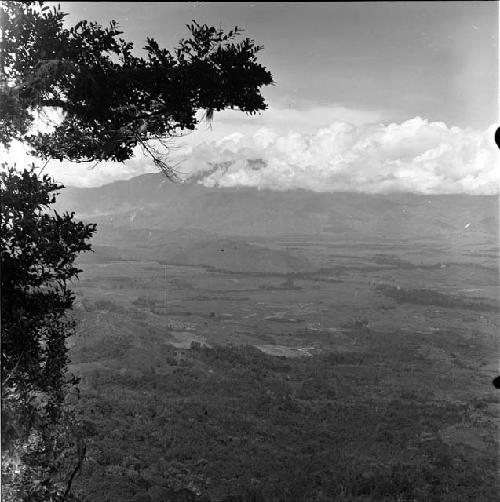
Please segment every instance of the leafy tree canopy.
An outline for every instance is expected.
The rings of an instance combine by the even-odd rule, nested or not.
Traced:
[[[69,287],[71,280],[77,277],[79,270],[73,265],[77,254],[90,249],[89,239],[95,230],[95,225],[74,221],[74,214],[49,212],[50,207],[55,201],[55,194],[62,186],[55,183],[46,175],[40,176],[34,168],[21,173],[3,164],[0,174],[1,215],[0,223],[2,344],[1,349],[2,405],[2,481],[4,492],[2,501],[34,501],[59,500],[67,490],[66,472],[69,467],[64,465],[69,458],[67,452],[80,447],[70,426],[70,409],[63,404],[76,380],[67,376],[67,353],[66,338],[71,335],[74,322],[67,315],[73,304],[74,296]]]
[[[7,145],[13,138],[25,141],[39,156],[76,161],[108,160],[121,161],[131,158],[135,147],[141,144],[168,176],[174,175],[151,144],[151,140],[161,141],[195,129],[199,119],[198,111],[205,110],[208,120],[215,112],[231,107],[251,114],[267,109],[260,88],[273,83],[271,73],[257,61],[257,53],[262,49],[249,38],[240,39],[241,31],[237,26],[228,32],[194,22],[187,26],[191,36],[182,40],[172,51],[161,47],[153,38],[147,38],[144,57],[135,55],[133,44],[120,37],[122,33],[114,20],[105,28],[94,22],[81,21],[69,29],[64,26],[65,13],[58,8],[19,2],[3,2],[1,16],[3,32],[0,48],[2,83],[0,95],[0,141]],[[35,110],[54,108],[62,110],[64,119],[50,132],[32,134],[29,130],[34,121]]]
[[[78,253],[90,249],[89,239],[97,226],[74,221],[74,214],[50,214],[47,210],[55,201],[55,193],[63,187],[55,183],[46,175],[39,177],[34,170],[19,173],[11,168],[0,173],[0,187],[2,199],[0,232],[2,305],[2,380],[4,387],[9,387],[9,381],[16,385],[18,391],[59,389],[64,376],[61,372],[65,366],[66,358],[64,341],[53,335],[58,332],[65,313],[72,306],[74,297],[68,286],[69,281],[77,277],[79,271],[73,263]],[[9,376],[17,370],[18,377],[10,381]]]

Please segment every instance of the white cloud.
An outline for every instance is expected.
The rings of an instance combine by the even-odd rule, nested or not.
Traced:
[[[274,134],[283,136],[292,131],[301,131],[301,133],[314,133],[318,128],[327,126],[334,121],[347,121],[359,125],[384,119],[383,112],[352,109],[337,105],[331,106],[314,106],[304,109],[281,108],[271,107],[261,114],[250,116],[237,111],[227,110],[216,112],[212,124],[201,123],[197,131],[173,142],[175,147],[172,152],[172,159],[174,163],[201,143],[213,141],[222,141],[227,148],[238,148],[244,137],[255,136],[255,146],[266,147],[270,137]],[[146,157],[138,147],[132,159],[123,163],[108,162],[92,163],[78,163],[50,160],[43,171],[54,177],[57,181],[69,186],[97,186],[121,179],[127,179],[144,173],[157,171],[150,158]],[[14,142],[9,152],[0,150],[0,157],[16,164],[21,168],[35,161],[38,165],[43,164],[26,154],[26,150],[21,144]],[[33,130],[49,130],[52,125],[59,122],[62,117],[60,111],[52,110],[35,122]],[[202,119],[203,113],[199,112],[198,119]],[[185,169],[181,165],[180,172]]]
[[[75,186],[84,187],[97,186],[115,181],[121,179],[128,179],[149,172],[153,172],[155,169],[151,162],[147,161],[138,151],[138,157],[124,163],[111,162],[87,163],[78,163],[66,161],[50,160],[47,162],[33,157],[28,154],[25,147],[17,141],[13,141],[9,151],[0,147],[0,157],[3,161],[7,161],[9,165],[15,165],[18,170],[30,167],[33,162],[38,167],[43,168],[43,173],[49,174],[59,183],[69,186]]]
[[[222,112],[216,116],[212,131],[204,130],[195,133],[177,142],[182,148],[173,151],[172,161],[182,160],[179,170],[185,178],[191,177],[208,186],[233,186],[242,185],[281,190],[301,188],[316,191],[353,191],[376,192],[403,191],[425,193],[459,193],[488,194],[497,193],[500,179],[498,166],[499,152],[493,141],[494,125],[485,131],[450,127],[441,122],[431,122],[418,117],[399,123],[374,123],[377,113],[350,110],[338,107],[298,110],[269,110],[259,117],[245,117],[235,112]],[[156,170],[151,161],[139,151],[133,159],[124,163],[101,162],[91,169],[90,164],[50,161],[44,170],[63,184],[77,186],[95,186],[121,179],[125,179]],[[6,157],[22,167],[31,162],[21,145],[15,144]],[[235,121],[237,116],[244,120]]]
[[[484,132],[449,126],[441,122],[433,122],[417,117],[401,123],[381,124],[354,124],[338,121],[313,133],[292,132],[281,134],[271,128],[263,128],[250,135],[234,134],[216,141],[194,146],[183,164],[183,171],[197,174],[197,179],[207,186],[231,186],[242,185],[283,190],[300,188],[318,191],[353,191],[374,192],[401,191],[425,193],[456,193],[489,194],[497,193],[500,180],[498,166],[499,153],[493,141],[494,125]],[[218,169],[213,168],[218,162],[222,166]],[[263,162],[255,163],[260,158]]]

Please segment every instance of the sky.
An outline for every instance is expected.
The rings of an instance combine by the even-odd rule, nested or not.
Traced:
[[[67,24],[73,24],[82,19],[94,20],[104,24],[114,18],[124,31],[124,36],[140,49],[149,35],[169,49],[188,33],[184,26],[192,20],[229,29],[236,25],[245,29],[244,34],[264,47],[258,58],[272,73],[276,84],[262,90],[270,109],[253,118],[235,110],[216,113],[211,128],[202,123],[199,130],[179,142],[180,150],[174,154],[181,160],[180,171],[204,184],[228,186],[242,184],[275,189],[304,188],[321,191],[351,190],[372,192],[409,191],[428,193],[497,193],[499,180],[495,169],[499,159],[491,135],[498,120],[498,2],[358,2],[335,3],[269,2],[264,3],[170,2],[166,3],[60,2],[61,8],[68,13]],[[45,169],[68,185],[93,186],[154,170],[150,162],[139,154],[125,165],[104,163],[91,169],[86,165],[51,162]],[[258,169],[249,159],[261,159]]]

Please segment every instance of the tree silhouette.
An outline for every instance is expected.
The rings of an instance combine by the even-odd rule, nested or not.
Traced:
[[[79,161],[109,160],[123,161],[132,157],[136,146],[140,145],[162,171],[170,177],[176,175],[165,156],[170,144],[168,140],[195,129],[200,120],[199,111],[205,111],[205,117],[211,119],[215,111],[230,108],[253,114],[267,107],[259,89],[272,83],[272,74],[257,62],[257,53],[262,49],[249,38],[238,40],[242,30],[236,27],[228,32],[194,22],[187,26],[191,36],[183,40],[171,51],[160,47],[152,37],[147,39],[144,57],[135,55],[133,44],[124,40],[115,20],[106,29],[96,23],[82,21],[70,28],[65,28],[63,22],[66,14],[57,8],[37,7],[32,3],[4,2],[2,6],[3,36],[0,47],[1,88],[0,97],[0,140],[6,145],[15,138],[25,142],[41,157]],[[57,108],[64,117],[48,132],[29,132],[37,111]]]
[[[4,494],[2,500],[56,500],[64,495],[66,483],[64,474],[70,466],[65,465],[64,452],[73,448],[81,449],[81,445],[70,429],[68,410],[63,404],[76,379],[67,376],[67,353],[66,338],[71,334],[74,323],[67,314],[73,305],[74,297],[69,287],[70,281],[78,276],[79,271],[73,263],[78,253],[91,249],[87,241],[95,230],[95,225],[74,221],[74,214],[50,212],[50,207],[55,201],[55,194],[62,186],[54,183],[47,175],[39,176],[34,168],[20,172],[3,164],[0,174],[1,214],[0,228],[2,344],[1,348],[2,404],[2,478]]]

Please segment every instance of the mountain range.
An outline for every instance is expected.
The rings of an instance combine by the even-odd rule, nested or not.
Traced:
[[[449,195],[338,193],[321,193],[303,190],[283,191],[262,190],[247,187],[225,188],[209,188],[197,183],[172,183],[159,174],[147,174],[124,181],[119,181],[96,188],[64,188],[58,198],[56,209],[74,211],[78,218],[99,224],[93,246],[101,257],[125,259],[133,258],[163,260],[247,271],[267,266],[287,272],[309,269],[307,261],[285,256],[285,252],[256,246],[255,240],[288,236],[332,239],[369,238],[419,241],[429,239],[443,240],[452,245],[454,241],[486,242],[494,246],[498,243],[498,196]]]
[[[196,183],[172,183],[159,174],[147,174],[124,181],[119,181],[96,188],[65,188],[59,196],[57,208],[76,211],[78,217],[114,227],[158,229],[164,231],[187,229],[234,236],[312,235],[317,234],[360,233],[365,235],[412,236],[466,231],[494,234],[498,231],[498,196],[456,194],[446,195],[340,193],[321,193],[303,190],[283,191],[262,190],[247,187],[225,188],[209,188]]]

